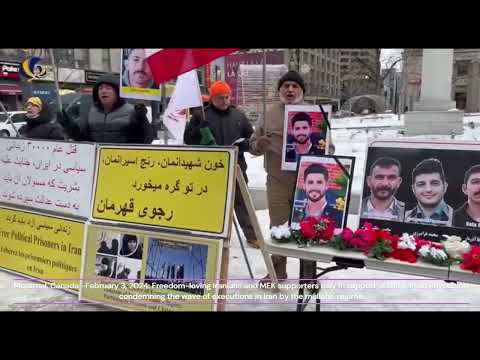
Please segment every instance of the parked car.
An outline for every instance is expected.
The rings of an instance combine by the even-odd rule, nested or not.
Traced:
[[[6,120],[10,117],[12,122],[17,130],[17,131],[25,124],[26,124],[24,116],[26,113],[26,111],[12,111],[5,114],[4,112],[0,113],[0,137],[16,137],[17,135],[16,131],[13,128],[11,123]]]

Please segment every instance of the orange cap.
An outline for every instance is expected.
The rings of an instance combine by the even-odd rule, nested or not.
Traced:
[[[210,97],[212,97],[225,94],[231,95],[232,92],[230,86],[224,81],[219,80],[221,81],[217,81],[211,85],[210,90],[209,88]]]

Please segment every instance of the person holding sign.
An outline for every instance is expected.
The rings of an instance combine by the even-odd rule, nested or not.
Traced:
[[[241,169],[246,182],[248,183],[247,170],[247,164],[244,156],[244,152],[249,150],[249,139],[253,132],[252,126],[244,113],[236,109],[230,102],[232,92],[228,84],[223,81],[218,81],[213,83],[209,90],[210,96],[210,103],[204,110],[205,116],[205,120],[200,112],[195,112],[185,129],[184,138],[185,143],[189,145],[211,145],[213,144],[229,146],[234,145],[238,147],[238,163]],[[236,185],[235,208],[235,212],[248,243],[258,248],[255,232],[250,221],[246,207],[238,185]]]
[[[447,190],[448,186],[442,164],[438,159],[431,158],[421,161],[415,168],[412,173],[412,190],[418,202],[417,206],[405,213],[405,222],[429,225],[451,226],[453,217],[453,208],[444,202],[444,196]]]
[[[280,102],[273,105],[265,115],[264,123],[256,128],[255,132],[250,140],[250,152],[255,155],[265,155],[265,169],[267,173],[267,192],[270,227],[283,225],[289,220],[296,182],[296,175],[294,171],[281,171],[284,130],[285,105],[297,105],[304,104],[305,83],[302,77],[296,71],[289,71],[280,78],[277,88],[279,95]],[[287,279],[287,257],[272,254],[272,261],[279,281]],[[308,262],[306,277],[313,277],[316,271],[316,262]],[[260,282],[271,282],[270,276],[266,275]],[[333,144],[330,150],[333,154]]]
[[[67,140],[63,130],[59,125],[54,123],[46,114],[43,108],[42,100],[38,97],[30,97],[25,104],[25,108],[26,112],[25,117],[26,124],[19,128],[19,134],[25,138],[50,140]]]
[[[463,193],[467,196],[467,201],[461,207],[454,211],[453,218],[453,227],[457,227],[478,228],[480,221],[480,165],[476,165],[469,168],[465,174],[464,181],[462,188]]]
[[[154,83],[153,76],[152,72],[149,65],[148,66],[147,58],[145,53],[145,49],[140,49],[132,48],[127,50],[128,52],[128,58],[122,78],[122,84],[125,86],[141,88],[159,88]]]
[[[118,75],[112,74],[107,74],[100,77],[93,89],[92,94],[94,105],[90,110],[87,123],[80,125],[73,120],[71,118],[65,110],[60,113],[57,120],[64,126],[66,132],[73,140],[112,143],[144,143],[148,144],[152,142],[154,138],[153,129],[146,116],[147,112],[145,105],[137,103],[134,107],[119,96],[119,80]]]

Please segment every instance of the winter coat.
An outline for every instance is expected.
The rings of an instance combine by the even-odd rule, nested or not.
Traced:
[[[71,138],[78,141],[87,141],[111,143],[150,143],[154,140],[153,128],[145,115],[135,112],[134,107],[119,97],[119,77],[112,74],[107,74],[100,77],[97,82],[92,91],[94,105],[90,110],[87,123],[79,124],[67,119],[68,124],[65,128]],[[114,105],[112,111],[108,113],[105,112],[99,98],[98,92],[100,84],[108,84],[113,86],[118,96],[118,100]]]
[[[238,162],[247,181],[246,173],[247,165],[243,153],[249,149],[248,140],[254,132],[252,126],[243,112],[237,110],[234,106],[230,106],[226,111],[222,111],[216,108],[212,105],[205,107],[205,117],[209,127],[215,139],[217,145],[222,145],[231,146],[237,139],[244,138],[247,140],[239,146]],[[203,118],[201,113],[195,113],[187,125],[184,134],[184,140],[187,145],[199,145],[201,138],[200,130],[202,125]]]
[[[296,180],[296,171],[281,171],[282,154],[284,131],[285,105],[279,102],[268,109],[265,116],[264,124],[256,127],[255,132],[250,139],[250,152],[255,155],[263,155],[257,148],[257,142],[259,137],[267,135],[271,142],[269,149],[265,154],[264,160],[264,164],[267,175],[267,194],[270,222],[271,226],[278,226],[283,224],[289,220],[290,213],[292,209]],[[333,153],[335,148],[330,140],[330,152]]]
[[[24,125],[18,130],[21,136],[25,138],[37,139],[52,140],[66,140],[66,135],[60,125],[55,123],[49,118],[45,114],[40,114],[38,118],[31,119],[25,116],[26,125]]]

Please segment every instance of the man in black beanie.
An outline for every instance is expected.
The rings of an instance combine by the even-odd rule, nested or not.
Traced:
[[[299,105],[304,104],[305,85],[301,75],[294,71],[290,71],[281,77],[278,83],[279,98],[280,102],[272,106],[267,112],[263,123],[256,127],[255,131],[250,140],[250,152],[255,155],[265,155],[265,169],[267,173],[267,194],[270,223],[270,227],[282,225],[288,222],[293,201],[296,182],[296,173],[292,171],[285,171],[281,170],[284,127],[284,121],[285,105]],[[287,257],[272,254],[272,260],[278,280],[283,280],[287,279]],[[316,262],[308,262],[305,277],[314,277]],[[271,282],[268,274],[261,282]]]
[[[279,79],[277,90],[279,91],[283,84],[288,81],[289,82],[293,82],[300,86],[304,94],[305,92],[305,86],[303,78],[296,71],[290,70]]]

